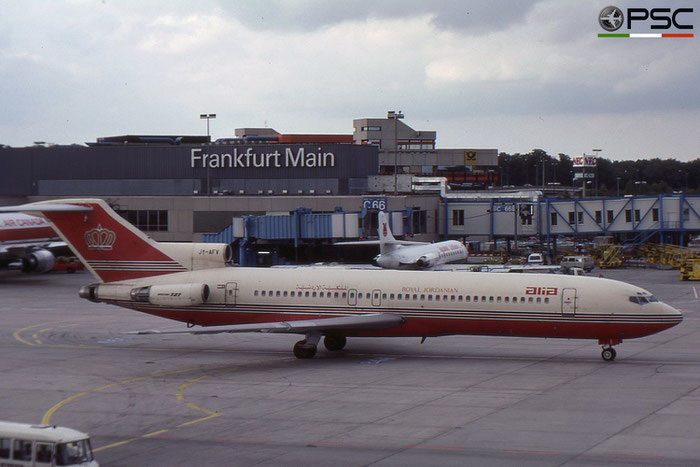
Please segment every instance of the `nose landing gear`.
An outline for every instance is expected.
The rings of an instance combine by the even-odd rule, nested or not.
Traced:
[[[601,356],[604,361],[611,361],[615,360],[616,356],[616,351],[612,346],[622,343],[622,339],[602,338],[599,340],[599,344],[603,346],[602,353],[601,351]]]

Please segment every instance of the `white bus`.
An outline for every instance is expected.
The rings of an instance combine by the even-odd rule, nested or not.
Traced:
[[[43,467],[54,466],[71,466],[98,467],[98,463],[94,459],[88,434],[68,428],[46,425],[35,425],[0,421],[0,466],[24,467],[29,466]]]

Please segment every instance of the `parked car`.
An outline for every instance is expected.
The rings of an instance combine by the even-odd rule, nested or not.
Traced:
[[[83,264],[75,257],[70,257],[60,256],[57,257],[52,271],[65,271],[68,273],[73,273],[84,268]]]

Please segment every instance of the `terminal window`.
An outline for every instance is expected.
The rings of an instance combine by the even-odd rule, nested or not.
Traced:
[[[123,210],[118,213],[129,222],[134,225],[139,229],[145,231],[168,231],[168,210]]]
[[[464,210],[453,210],[453,225],[458,226],[456,225],[463,226],[464,224]]]

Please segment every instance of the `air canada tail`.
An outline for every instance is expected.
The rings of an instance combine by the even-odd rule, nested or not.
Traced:
[[[158,243],[132,225],[111,209],[105,201],[100,199],[65,199],[40,202],[14,207],[15,210],[40,214],[51,222],[54,229],[93,274],[103,282],[119,281],[205,268],[224,266],[230,256],[230,249],[227,245],[205,244]]]

